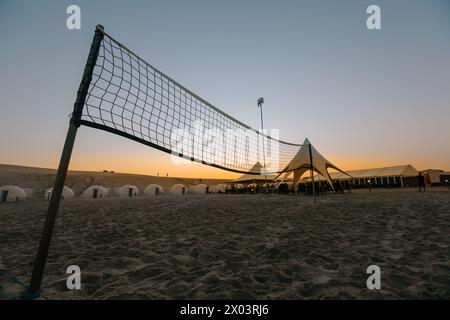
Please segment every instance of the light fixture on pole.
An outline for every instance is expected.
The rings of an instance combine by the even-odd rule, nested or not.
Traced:
[[[262,107],[264,102],[264,98],[260,97],[257,101],[257,105],[259,109],[260,107],[261,126],[262,138],[263,156],[264,173],[265,177],[265,185],[267,188],[267,176],[266,165],[265,152],[264,133],[263,116]]]

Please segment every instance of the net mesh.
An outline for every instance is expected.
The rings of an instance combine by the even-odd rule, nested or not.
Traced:
[[[277,173],[283,170],[301,146],[276,139],[271,129],[271,135],[251,128],[223,112],[181,85],[152,66],[110,36],[105,34],[100,46],[99,54],[88,91],[81,120],[82,124],[112,132],[151,146],[179,157],[235,172],[254,174],[262,174],[261,165],[265,159],[267,169],[264,173]]]

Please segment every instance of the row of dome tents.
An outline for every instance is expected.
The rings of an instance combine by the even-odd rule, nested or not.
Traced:
[[[225,184],[220,184],[212,186],[201,184],[190,186],[189,188],[182,184],[175,184],[170,189],[169,193],[177,195],[188,194],[224,193],[227,187]],[[21,201],[27,198],[27,193],[24,189],[17,186],[4,186],[0,188],[0,202],[12,202]],[[93,185],[89,187],[82,193],[81,197],[87,199],[99,199],[109,197],[111,193],[111,189],[98,185]],[[115,194],[120,197],[134,197],[139,195],[140,193],[139,189],[135,186],[131,185],[126,185],[114,189]],[[144,196],[150,196],[161,195],[165,193],[164,188],[156,184],[149,184],[144,190]],[[75,193],[71,188],[64,186],[62,193],[62,199],[66,200],[75,199]],[[52,188],[46,188],[44,195],[45,200],[50,200],[52,193]]]
[[[189,193],[194,194],[217,193],[224,193],[227,186],[224,184],[220,184],[210,187],[205,184],[200,184],[188,187],[182,184],[174,184],[170,189],[169,194],[185,194]],[[89,198],[87,199],[109,197],[109,190],[99,185],[95,185],[88,188],[83,194],[83,198]],[[136,186],[130,185],[125,185],[115,190],[115,193],[120,197],[134,197],[140,194],[139,190]],[[165,193],[164,188],[159,185],[155,184],[149,184],[144,190],[144,195],[147,196],[161,195]],[[66,189],[70,190],[68,187],[63,187]],[[51,195],[47,198],[49,199]],[[63,195],[64,197],[64,190]]]

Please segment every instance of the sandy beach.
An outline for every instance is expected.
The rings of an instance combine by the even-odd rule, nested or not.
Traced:
[[[365,190],[350,194],[321,196],[315,207],[311,198],[303,196],[221,195],[201,195],[146,197],[130,199],[69,200],[63,201],[57,221],[42,288],[42,298],[47,299],[355,299],[450,299],[450,192],[443,190],[421,193],[412,190],[378,190],[370,193]],[[29,279],[48,203],[36,200],[16,203],[3,203],[0,207],[0,269],[6,269],[26,283]],[[82,273],[82,289],[69,291],[66,287],[66,267],[73,264],[80,266]],[[374,263],[381,268],[381,290],[368,290],[366,286],[366,268]]]

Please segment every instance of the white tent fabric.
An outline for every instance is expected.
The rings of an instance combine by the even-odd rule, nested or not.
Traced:
[[[64,186],[63,189],[61,199],[66,200],[73,199],[75,198],[75,194],[73,190],[70,188],[66,186]],[[44,195],[44,199],[46,200],[50,200],[51,196],[52,196],[53,188],[47,188],[45,191]]]
[[[14,202],[24,200],[26,197],[26,192],[21,188],[17,186],[3,186],[1,187],[0,188],[0,202]]]
[[[385,177],[414,177],[418,175],[418,171],[411,165],[401,165],[397,166],[378,168],[364,169],[347,171],[348,175],[341,172],[336,172],[330,173],[331,180],[344,180],[353,178],[358,179],[370,178]],[[350,175],[351,177],[347,176]]]
[[[123,186],[117,190],[117,195],[124,198],[127,197],[134,197],[139,195],[139,190],[136,186],[132,185],[125,185]]]
[[[266,180],[266,176],[264,174],[263,169],[264,167],[258,162],[252,167],[251,171],[254,172],[261,172],[261,174],[245,174],[238,178],[230,182],[236,183],[243,182],[263,182]],[[267,174],[267,181],[271,181],[277,176],[272,174]]]
[[[187,189],[185,185],[181,184],[176,184],[171,187],[170,192],[172,194],[180,195],[181,194],[185,194],[187,193]]]
[[[225,184],[218,184],[216,185],[211,187],[210,190],[213,193],[225,193],[226,189],[227,189],[227,185]]]
[[[91,199],[102,198],[108,197],[108,190],[105,188],[101,186],[97,185],[93,185],[88,188],[83,192],[82,197],[87,199]]]
[[[164,194],[164,190],[160,185],[154,184],[149,184],[144,190],[144,195],[151,196]]]
[[[205,184],[198,184],[189,187],[189,193],[196,194],[206,194],[206,190],[209,189],[207,185]]]
[[[279,180],[284,181],[287,177],[293,173],[294,177],[292,183],[296,186],[300,179],[303,174],[311,169],[311,156],[312,156],[313,167],[313,171],[323,176],[325,179],[331,186],[333,189],[333,185],[328,170],[330,168],[334,169],[343,173],[348,176],[349,175],[337,167],[320,154],[314,147],[307,138],[306,138],[300,149],[294,157],[283,170],[284,172],[277,175],[277,177],[273,180]],[[311,154],[310,153],[309,146],[311,146]],[[281,175],[283,177],[280,179]]]

